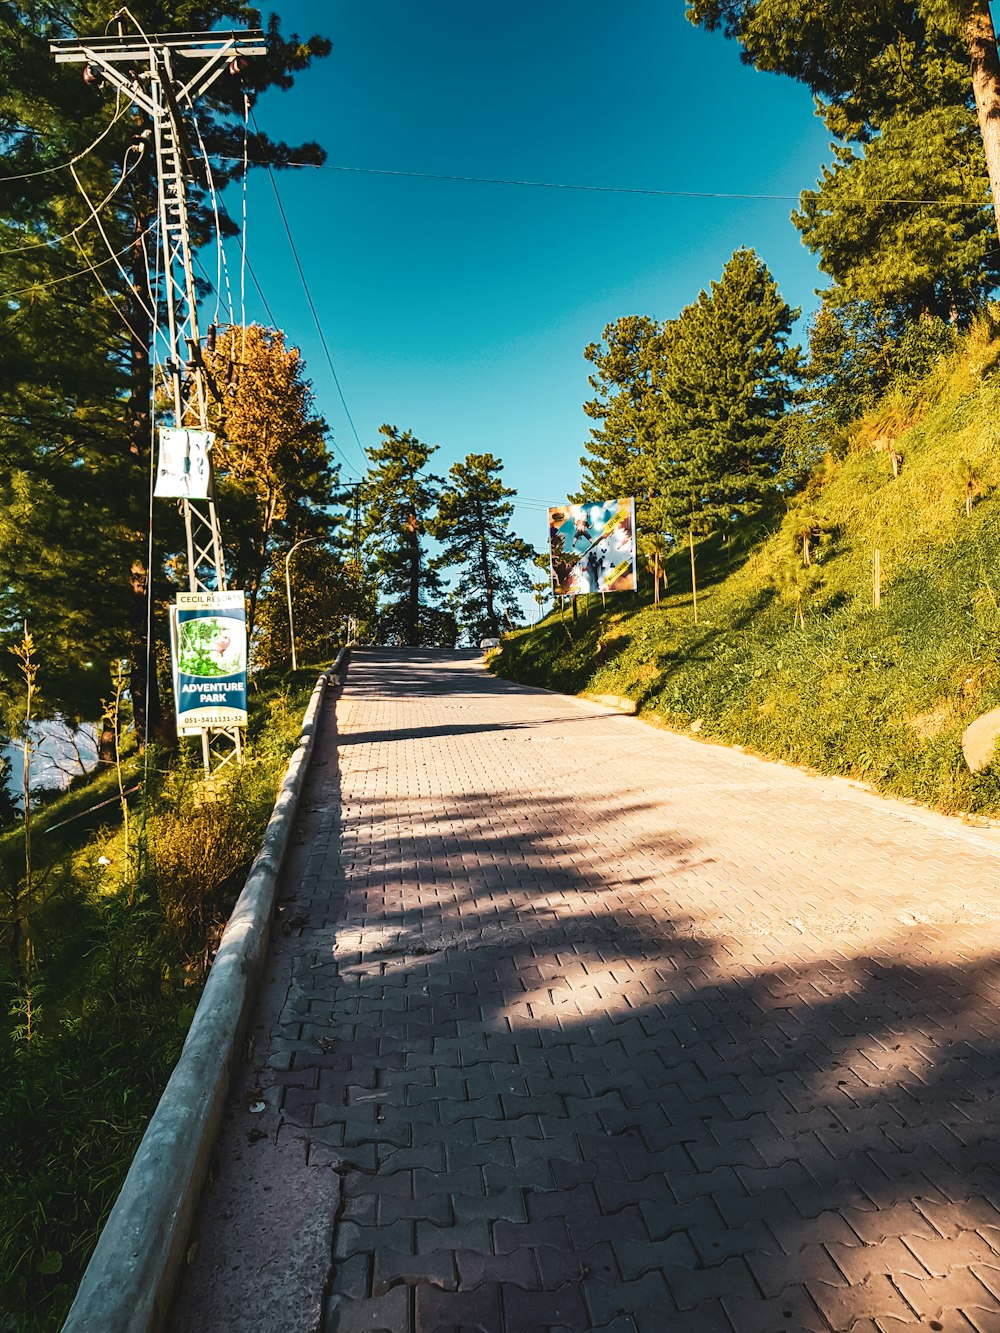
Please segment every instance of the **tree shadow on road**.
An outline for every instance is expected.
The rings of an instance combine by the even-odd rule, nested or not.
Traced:
[[[325,854],[297,906],[304,943],[285,1014],[294,1050],[281,1094],[281,1135],[305,1139],[311,1160],[341,1174],[344,1204],[337,1228],[326,1332],[606,1330],[610,1333],[856,1333],[912,1327],[1000,1329],[1000,1183],[996,1137],[1000,1051],[993,1025],[1000,959],[968,956],[937,927],[917,924],[852,955],[832,940],[826,954],[760,925],[751,946],[694,906],[689,884],[706,853],[668,829],[633,846],[596,836],[606,821],[643,814],[638,799],[469,793],[442,809],[340,805],[336,765],[329,763]],[[591,827],[596,835],[583,847],[566,832]]]

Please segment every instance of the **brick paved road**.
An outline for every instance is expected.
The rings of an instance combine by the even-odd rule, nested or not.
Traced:
[[[173,1328],[322,1329],[324,1333],[514,1333],[599,1329],[609,1333],[892,1333],[909,1327],[1000,1333],[1000,1199],[996,1011],[1000,982],[1000,848],[950,820],[662,731],[591,705],[493,680],[470,656],[359,651],[324,738],[290,869],[254,1056],[234,1097],[216,1181],[206,1194],[197,1249]]]

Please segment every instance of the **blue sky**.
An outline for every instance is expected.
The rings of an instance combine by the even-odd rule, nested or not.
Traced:
[[[590,394],[583,350],[615,318],[634,313],[671,318],[719,273],[735,247],[752,245],[770,266],[786,299],[809,315],[822,278],[789,219],[792,201],[669,197],[445,181],[373,172],[409,172],[657,190],[793,196],[815,182],[830,145],[804,86],[742,67],[736,45],[686,22],[682,0],[631,0],[613,9],[594,0],[512,0],[502,5],[453,0],[286,1],[275,6],[285,33],[328,35],[334,52],[299,78],[291,91],[262,97],[255,114],[263,131],[292,142],[315,138],[328,150],[328,169],[278,172],[278,188],[347,404],[363,446],[375,444],[384,420],[441,447],[433,462],[439,474],[470,452],[491,452],[504,461],[506,481],[520,492],[516,529],[539,548],[546,544],[542,502],[557,503],[577,487],[588,424],[581,405]],[[321,346],[265,173],[257,172],[248,189],[248,253],[276,321],[306,356],[319,407],[330,423],[345,477],[365,467]],[[247,318],[268,319],[249,284]]]

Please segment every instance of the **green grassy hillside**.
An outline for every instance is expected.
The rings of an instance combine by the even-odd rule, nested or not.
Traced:
[[[669,591],[659,608],[651,606],[650,578],[641,594],[610,597],[603,613],[599,597],[579,598],[580,617],[553,613],[539,626],[507,637],[493,667],[507,677],[568,692],[604,693],[632,698],[647,719],[828,773],[843,774],[941,809],[1000,815],[1000,764],[972,776],[961,757],[960,736],[971,720],[1000,703],[1000,341],[996,324],[984,320],[914,391],[891,397],[855,427],[848,443],[824,457],[804,490],[756,526],[699,547],[699,618],[694,624],[687,552],[678,552],[668,564]],[[881,602],[874,608],[873,571],[876,549],[881,562]],[[809,567],[803,557],[803,533],[811,533]]]

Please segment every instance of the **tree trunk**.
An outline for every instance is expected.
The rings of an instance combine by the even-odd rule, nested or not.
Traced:
[[[410,534],[408,610],[408,621],[407,630],[408,646],[420,646],[419,618],[420,600],[420,546],[418,532],[418,520],[415,512],[411,510],[407,526]]]
[[[698,624],[697,589],[695,551],[693,537],[693,527],[689,527],[689,534],[690,557],[691,571],[693,610],[694,623]]]
[[[149,298],[146,254],[142,238],[146,225],[146,211],[137,202],[133,209],[132,282],[128,313],[129,342],[130,393],[128,409],[129,434],[128,445],[130,454],[137,459],[145,459],[151,443],[150,403],[151,399],[151,349],[152,327],[147,305]]]
[[[476,505],[477,520],[479,529],[480,557],[484,590],[486,602],[487,621],[489,625],[491,635],[498,637],[500,633],[500,626],[495,612],[494,601],[494,590],[489,568],[488,547],[480,500],[476,498]]]
[[[102,720],[102,726],[98,744],[98,763],[105,768],[116,764],[117,740],[115,727],[107,716]]]
[[[963,28],[970,61],[972,84],[990,184],[997,232],[1000,238],[1000,59],[998,55],[996,34],[987,0],[972,0]]]
[[[151,737],[155,737],[167,744],[172,744],[172,726],[164,719],[157,672],[155,645],[147,602],[148,574],[143,560],[136,558],[131,563],[129,599],[130,656],[129,689],[132,701],[137,745],[141,750]]]
[[[15,896],[12,900],[12,913],[9,931],[8,945],[10,977],[16,986],[22,984],[24,979],[24,970],[22,960],[23,927],[18,912],[20,901],[19,896]]]

